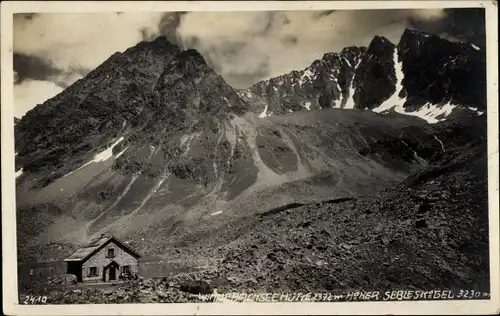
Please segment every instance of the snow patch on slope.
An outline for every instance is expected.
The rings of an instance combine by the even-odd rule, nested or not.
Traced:
[[[404,114],[416,116],[428,121],[430,123],[437,123],[446,119],[446,117],[457,107],[448,103],[441,106],[436,105],[432,105],[428,103],[417,111],[411,112],[407,112],[403,111],[399,112]],[[398,108],[395,110],[398,111]]]
[[[307,68],[303,71],[302,75],[298,78],[298,82],[297,80],[299,86],[303,86],[301,85],[305,82],[312,82],[314,75],[314,73],[309,69],[311,68]]]
[[[341,91],[341,87],[340,86],[337,78],[335,77],[332,79],[335,81],[337,90],[340,92]]]
[[[64,176],[63,177],[63,178],[93,163],[97,162],[101,162],[105,161],[109,159],[113,156],[113,148],[121,142],[124,138],[125,137],[120,137],[119,139],[108,148],[99,153],[95,155],[93,159],[75,170],[70,172]],[[128,148],[128,147],[117,154],[116,158],[117,158],[123,154]]]
[[[402,62],[398,62],[398,51],[395,47],[393,55],[393,59],[395,67],[396,78],[395,87],[395,91],[390,98],[385,101],[378,107],[373,109],[373,111],[379,113],[388,110],[394,106],[399,104],[402,105],[406,102],[406,98],[400,98],[399,93],[403,88],[402,83],[404,75],[402,68]]]
[[[443,152],[446,152],[443,142],[435,135],[433,135],[434,137],[440,144]]]
[[[268,108],[268,104],[266,103],[265,109],[263,111],[259,116],[259,118],[264,118],[268,116],[267,112]]]
[[[354,109],[354,103],[353,96],[355,91],[354,82],[356,71],[361,61],[361,59],[360,58],[353,70],[353,74],[352,78],[350,82],[350,87],[348,92],[349,94],[347,101],[344,106],[344,109]]]
[[[251,98],[253,97],[252,93],[247,90],[245,91],[237,91],[237,94],[241,97]]]
[[[352,67],[351,63],[349,61],[346,57],[343,57],[343,58],[350,68],[351,67]]]
[[[474,112],[479,116],[485,113],[483,112],[485,111],[479,111],[479,109],[474,107],[469,107],[468,109]]]
[[[405,141],[401,140],[402,143],[411,151],[412,151],[414,157],[421,165],[425,165],[428,163],[424,160],[426,159],[421,158],[415,150],[408,145]]]
[[[117,145],[125,138],[121,137],[118,140],[108,148],[100,153],[96,154],[96,155],[92,161],[93,162],[99,162],[107,160],[113,156],[112,149]]]
[[[301,77],[301,79],[303,79],[307,78],[312,79],[314,74],[308,67],[304,72]]]
[[[429,123],[433,124],[445,120],[448,115],[457,107],[449,103],[442,105],[436,105],[428,103],[416,111],[407,111],[403,104],[398,104],[392,107],[393,110],[398,113],[408,115],[415,116],[425,120]],[[376,112],[374,108],[375,113]]]

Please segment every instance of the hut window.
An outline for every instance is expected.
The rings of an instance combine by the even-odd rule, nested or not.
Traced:
[[[97,276],[97,267],[90,267],[89,270],[88,276],[91,277]]]
[[[107,250],[107,256],[105,257],[109,258],[113,258],[115,257],[114,252],[114,250],[115,249],[111,248]]]
[[[130,274],[130,266],[126,265],[124,266],[123,267],[123,273],[126,274]]]

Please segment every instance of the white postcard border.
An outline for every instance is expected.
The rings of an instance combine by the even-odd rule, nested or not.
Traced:
[[[499,211],[498,148],[498,18],[497,1],[167,1],[80,1],[76,2],[40,1],[7,1],[1,3],[1,126],[2,152],[2,223],[3,313],[9,315],[122,315],[209,314],[244,314],[248,315],[267,314],[394,314],[472,314],[489,314],[500,313]],[[453,8],[484,7],[486,12],[487,91],[488,149],[489,238],[490,248],[490,270],[491,299],[486,301],[428,301],[378,302],[300,303],[182,303],[160,304],[124,304],[24,305],[18,304],[15,202],[14,138],[13,83],[13,13],[50,12],[66,12],[165,11],[247,11],[270,10],[307,10],[346,9],[439,8],[442,7]]]

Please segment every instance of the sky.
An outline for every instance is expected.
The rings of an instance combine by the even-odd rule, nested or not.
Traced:
[[[246,88],[259,81],[304,68],[327,52],[338,52],[347,46],[367,46],[375,35],[384,36],[396,45],[405,27],[431,33],[453,40],[471,42],[481,47],[485,46],[484,13],[483,9],[394,9],[388,10],[275,11],[241,12],[151,12],[131,13],[127,12],[93,13],[57,13],[15,14],[14,19],[14,105],[16,117],[22,117],[28,110],[54,96],[85,75],[117,51],[123,51],[143,40],[150,40],[163,35],[183,49],[195,48],[203,55],[209,65],[225,79],[227,83],[236,88]]]

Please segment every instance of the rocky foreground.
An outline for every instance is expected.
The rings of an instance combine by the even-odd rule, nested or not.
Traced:
[[[198,294],[210,294],[214,292],[214,288],[207,282],[201,281],[190,281],[189,278],[185,280],[161,278],[143,280],[143,279],[130,281],[105,288],[93,287],[79,287],[72,285],[55,289],[40,289],[29,292],[25,295],[21,295],[20,301],[31,295],[42,296],[47,296],[47,304],[87,304],[92,303],[96,304],[113,303],[174,303],[200,302],[205,301]]]

